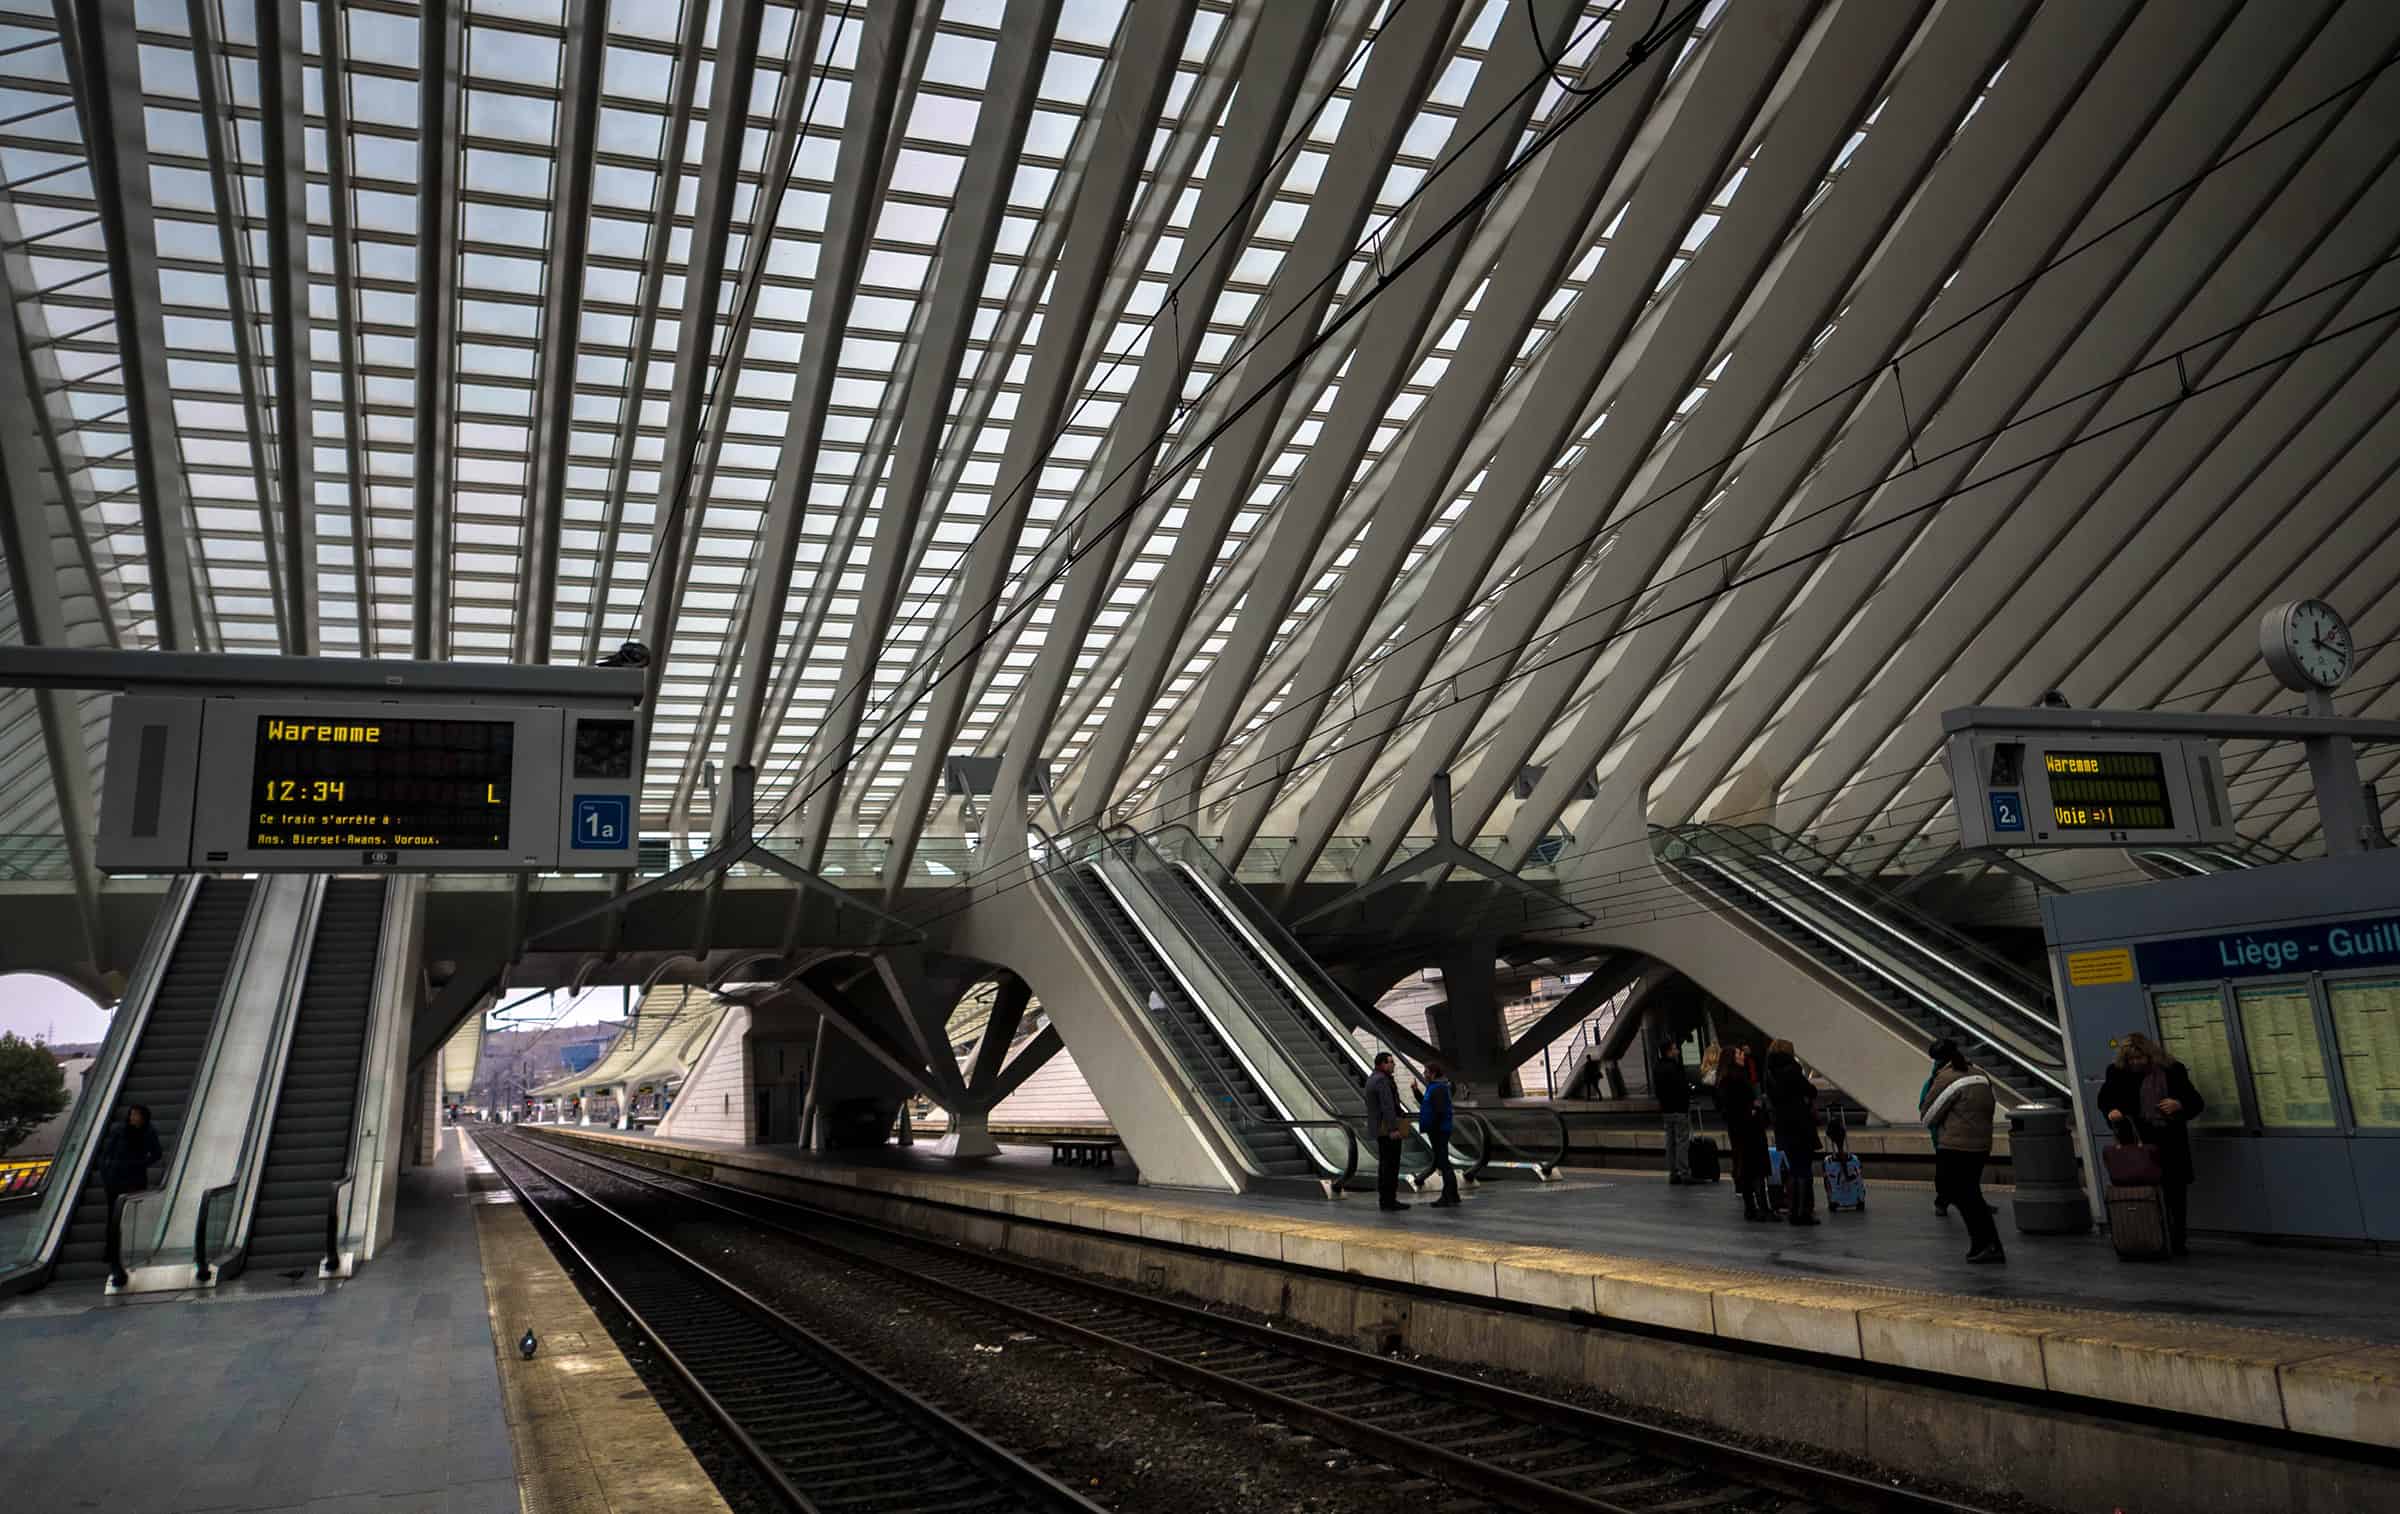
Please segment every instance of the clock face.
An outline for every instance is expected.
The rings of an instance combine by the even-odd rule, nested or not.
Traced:
[[[2288,653],[2295,668],[2317,687],[2328,689],[2338,686],[2352,670],[2353,646],[2349,630],[2335,610],[2320,601],[2304,600],[2291,607],[2285,622]]]

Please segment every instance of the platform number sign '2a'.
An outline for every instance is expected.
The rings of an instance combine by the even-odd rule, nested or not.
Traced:
[[[2025,829],[2024,812],[2021,794],[2015,792],[1991,791],[1989,795],[1992,824],[1994,832],[2021,832]]]
[[[576,796],[572,824],[572,847],[577,850],[622,849],[630,844],[630,805],[625,796]]]

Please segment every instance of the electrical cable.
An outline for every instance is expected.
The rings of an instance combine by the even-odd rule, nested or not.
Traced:
[[[2293,129],[2371,81],[2400,58],[2387,57],[2358,77],[2249,142],[2235,152],[2224,157],[2110,226],[2101,230],[2027,275],[2008,288],[1988,298],[1974,308],[1932,332],[1912,342],[1900,352],[1844,387],[1827,396],[1807,409],[1784,419],[1775,426],[1751,438],[1724,458],[1706,466],[1679,482],[1655,492],[1644,502],[1602,523],[1583,538],[1540,562],[1520,569],[1516,576],[1521,578],[1525,572],[1536,571],[1568,555],[1584,551],[1600,536],[1611,530],[1620,529],[1635,516],[1662,503],[1693,482],[1712,475],[1780,432],[1803,420],[1809,415],[1872,382],[1886,370],[1945,335],[2027,289],[2044,276],[2083,254],[2123,229],[2187,193],[2205,179]],[[1439,625],[1426,627],[1400,642],[1381,649],[1369,661],[1346,673],[1343,678],[1328,688],[1338,688],[1340,684],[1352,681],[1368,672],[1382,660],[1388,658],[1405,646],[1437,631],[1448,634],[1453,627],[1446,622]],[[2130,370],[2118,378],[2096,386],[2085,394],[2060,401],[2059,405],[2071,404],[2096,392],[2121,385],[2146,369],[2158,365],[2153,362]],[[1120,526],[1141,501],[1138,497],[1128,509],[1103,528],[1101,535],[1105,536]],[[2280,309],[2350,280],[2336,280],[2305,295],[2283,302]],[[1015,608],[1020,610],[1039,601],[1037,593],[1026,596]],[[953,664],[952,668],[933,681],[937,684],[961,668],[962,664]],[[787,804],[770,826],[781,823],[793,807]],[[969,650],[969,661],[989,638],[988,634]],[[1051,582],[1071,564],[1072,559],[1062,563],[1052,576]],[[1172,476],[1176,469],[1161,469],[1160,478]],[[2186,354],[2206,343],[2196,343],[2180,351]],[[1528,158],[1544,144],[1536,143],[1524,157]],[[2383,264],[2379,262],[2363,272],[2370,273]],[[1775,529],[1782,530],[1799,523],[1795,521]],[[2261,320],[2270,310],[2252,318]],[[900,697],[901,690],[895,689],[893,698]],[[1618,606],[1601,606],[1602,611]],[[2038,414],[2024,418],[2029,420],[2038,418]],[[903,675],[902,685],[910,675]],[[1512,164],[1509,173],[1519,165]],[[1426,246],[1430,246],[1433,239],[1428,239]],[[1421,691],[1412,691],[1411,698]],[[1207,440],[1214,440],[1214,432]],[[2363,273],[2351,277],[2364,277]],[[1371,299],[1373,290],[1366,296]],[[1065,529],[1065,522],[1058,529]],[[1278,383],[1283,375],[1277,375]],[[805,800],[807,793],[800,797]]]
[[[1037,607],[1047,589],[1088,555],[1113,538],[1166,482],[1180,475],[1222,435],[1301,367],[1406,271],[1473,218],[1502,188],[1598,101],[1598,95],[1583,97],[1547,126],[1465,204],[1345,306],[1295,356],[1172,461],[1157,468],[1121,510],[1094,533],[1078,537],[1072,533],[1112,490],[1167,442],[1165,432],[1096,489],[1084,510],[1051,526],[1051,537],[1067,536],[1074,542],[1039,585],[1023,594],[973,638],[963,657],[938,673],[901,710],[851,745],[868,747],[938,685],[973,664],[975,658],[1007,623]],[[990,599],[960,617],[958,628],[938,640],[923,661],[902,673],[887,701],[902,699],[909,681],[935,665],[958,629],[1006,601],[1008,585],[1004,584]],[[1437,175],[1506,113],[1505,105],[1417,186],[1385,222],[1386,227],[1424,193]],[[830,780],[821,777],[803,791],[788,798],[766,827],[770,832]],[[1321,275],[1318,286],[1339,278],[1361,251],[1373,242],[1372,236]],[[1195,399],[1203,398],[1239,370],[1239,363],[1228,359]],[[1291,319],[1304,302],[1297,302],[1253,341],[1245,356]],[[1629,62],[1612,71],[1604,82],[1612,89],[1635,71]],[[1690,0],[1676,20],[1698,16],[1706,0]],[[1020,481],[1019,488],[1029,485],[1038,468]],[[1024,572],[1040,561],[1042,553],[1035,553]],[[805,771],[794,782],[795,789],[810,776]],[[1538,81],[1529,81],[1518,93],[1533,88]]]

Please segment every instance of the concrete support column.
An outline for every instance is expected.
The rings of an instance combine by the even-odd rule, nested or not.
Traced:
[[[950,1130],[934,1147],[941,1155],[959,1158],[980,1158],[998,1156],[999,1147],[990,1130],[990,1110],[986,1109],[950,1111]]]
[[[620,1130],[628,1130],[632,1129],[631,1108],[632,1084],[624,1083],[615,1086],[614,1091],[617,1107],[614,1122],[614,1128]]]
[[[1509,1041],[1495,978],[1496,943],[1488,939],[1472,939],[1448,944],[1439,962],[1446,998],[1428,1013],[1432,1031],[1456,1082],[1470,1086],[1478,1096],[1507,1097],[1521,1092],[1520,1082],[1507,1060]]]

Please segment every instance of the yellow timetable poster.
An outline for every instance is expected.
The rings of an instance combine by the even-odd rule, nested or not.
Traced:
[[[2326,986],[2354,1120],[2359,1127],[2400,1128],[2400,977],[2328,982]]]
[[[2242,1112],[2222,998],[2215,988],[2155,994],[2153,1001],[2165,1050],[2183,1064],[2207,1106],[2194,1124],[2201,1128],[2242,1126]]]
[[[2236,992],[2261,1124],[2268,1128],[2328,1128],[2336,1122],[2311,997],[2305,984],[2238,988]]]

